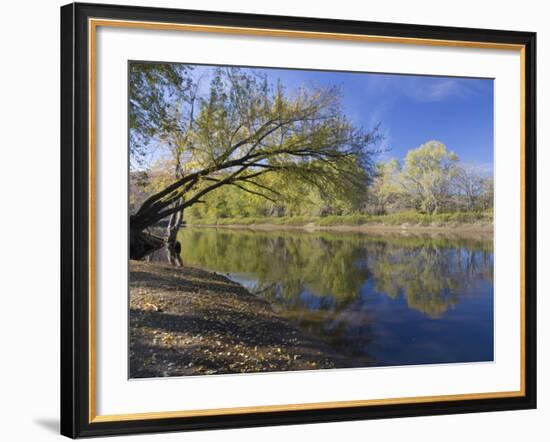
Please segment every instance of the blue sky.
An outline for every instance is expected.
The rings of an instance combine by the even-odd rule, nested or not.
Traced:
[[[281,69],[255,69],[266,74],[271,82],[279,80],[290,91],[302,85],[320,86],[335,85],[342,87],[344,111],[354,123],[368,129],[380,122],[380,128],[385,137],[383,147],[389,150],[380,156],[380,160],[395,158],[402,159],[408,151],[430,140],[439,140],[457,154],[461,161],[477,165],[488,174],[493,171],[493,80],[468,78],[320,71]],[[200,66],[194,73],[203,74],[213,68]]]

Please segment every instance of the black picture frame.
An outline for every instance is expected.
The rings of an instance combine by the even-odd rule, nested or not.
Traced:
[[[72,3],[61,8],[61,434],[72,438],[137,433],[230,428],[417,416],[536,408],[536,33],[525,32],[321,19],[173,9]],[[262,29],[272,29],[326,33],[333,33],[520,45],[524,47],[525,114],[524,141],[524,281],[524,395],[520,396],[350,407],[325,408],[317,410],[258,412],[212,416],[159,418],[97,422],[90,421],[89,366],[90,361],[89,260],[90,246],[87,234],[90,224],[89,201],[90,197],[88,141],[89,137],[88,28],[88,18],[97,18],[168,23],[180,23]]]

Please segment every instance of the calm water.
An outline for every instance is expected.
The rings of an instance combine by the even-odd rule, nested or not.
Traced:
[[[277,312],[308,333],[315,335],[327,343],[353,366],[493,361],[493,244],[491,239],[474,239],[420,236],[385,235],[381,236],[358,233],[287,231],[260,231],[205,228],[187,228],[180,231],[179,238],[183,248],[181,256],[184,263],[223,273],[272,303]]]

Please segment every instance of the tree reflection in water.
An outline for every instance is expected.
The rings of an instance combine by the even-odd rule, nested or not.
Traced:
[[[181,230],[178,238],[182,245],[182,263],[225,273],[271,303],[278,312],[300,326],[304,331],[317,335],[348,357],[349,366],[382,365],[392,362],[396,364],[482,360],[492,360],[493,245],[491,238],[459,238],[413,235],[375,235],[359,233],[286,231],[263,231],[202,228],[188,228]]]

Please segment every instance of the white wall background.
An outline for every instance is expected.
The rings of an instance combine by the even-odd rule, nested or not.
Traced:
[[[27,1],[3,3],[0,45],[2,55],[0,69],[0,119],[2,156],[0,162],[0,227],[2,232],[0,262],[1,275],[0,318],[0,439],[10,441],[43,441],[58,439],[59,301],[59,7],[63,2],[57,0]],[[381,2],[360,2],[353,0],[302,2],[283,0],[264,2],[249,0],[148,0],[142,1],[118,0],[126,4],[379,21],[534,31],[538,32],[538,111],[539,227],[550,222],[550,205],[544,194],[550,183],[550,174],[542,175],[546,165],[550,166],[550,153],[544,148],[550,141],[545,125],[548,120],[550,63],[547,57],[550,49],[550,15],[542,1],[499,1],[459,0],[452,2],[424,0],[388,0]],[[545,312],[550,311],[550,301],[544,296],[550,280],[543,275],[550,253],[550,240],[543,229],[539,228],[539,410],[326,424],[127,437],[123,440],[250,441],[312,440],[329,441],[346,439],[447,441],[482,440],[546,440],[550,432],[550,390],[548,381],[550,321],[544,319]]]

